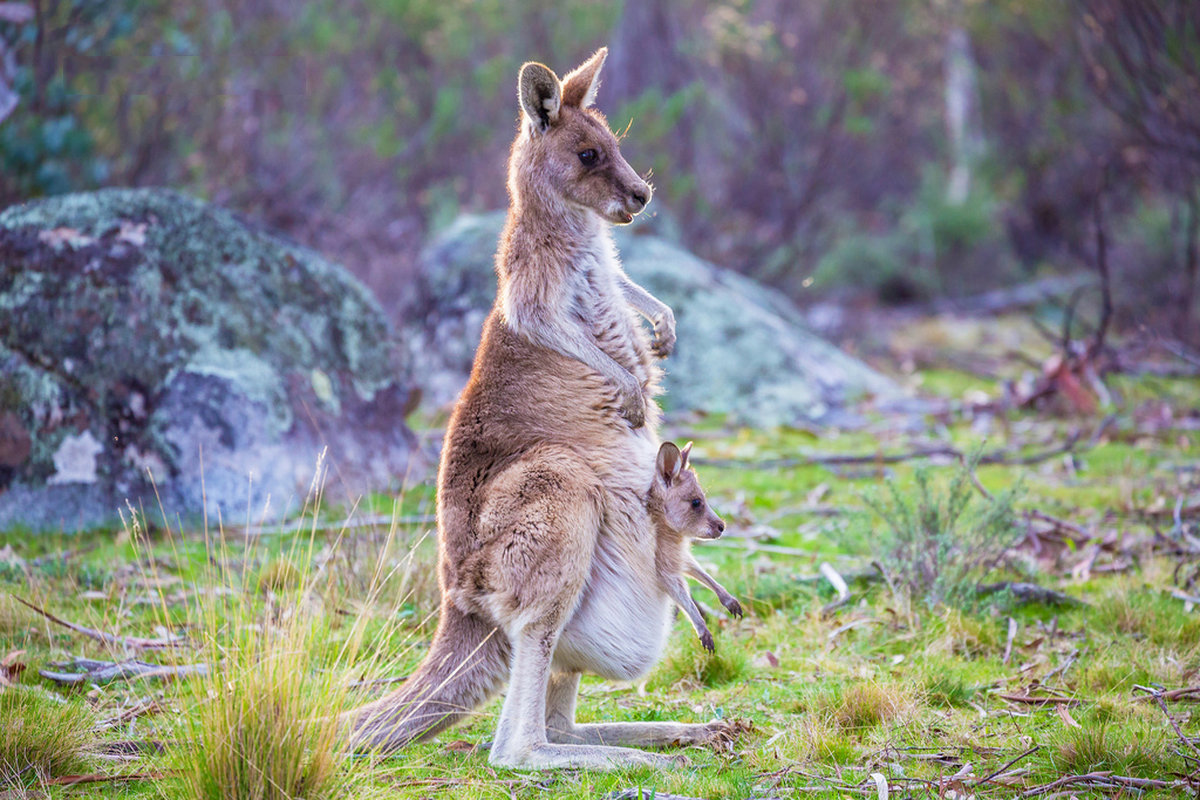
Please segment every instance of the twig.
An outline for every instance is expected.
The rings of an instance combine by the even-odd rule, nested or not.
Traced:
[[[1059,705],[1078,705],[1084,701],[1076,698],[1058,697],[1054,696],[1040,697],[1025,695],[997,694],[996,696],[1004,700],[1017,703],[1036,706]]]
[[[822,562],[819,567],[819,571],[831,584],[837,593],[837,598],[823,607],[821,612],[822,616],[826,616],[849,601],[850,597],[849,589],[845,581],[832,565],[827,562]]]
[[[1034,745],[1034,746],[1015,757],[996,770],[977,780],[972,785],[975,787],[985,784],[1008,770],[1017,763],[1040,749],[1040,745]]]
[[[1084,783],[1100,787],[1123,787],[1145,789],[1180,788],[1185,784],[1181,781],[1170,782],[1159,780],[1138,778],[1115,775],[1107,771],[1065,776],[1049,783],[1034,787],[1023,792],[1019,797],[1033,797],[1047,793],[1062,786]]]
[[[835,641],[838,636],[855,628],[873,624],[881,624],[882,620],[871,618],[862,618],[845,624],[830,632],[827,637],[827,641],[831,643]]]
[[[102,731],[122,725],[140,717],[158,713],[165,709],[157,699],[152,699],[139,701],[134,705],[121,711],[114,716],[102,721],[95,726],[95,731]]]
[[[1058,528],[1069,531],[1078,535],[1085,541],[1089,540],[1093,538],[1093,534],[1074,524],[1036,509],[1032,509],[1025,512],[1027,517],[1040,520],[1051,524]]]
[[[1013,645],[1018,629],[1018,624],[1014,618],[1009,617],[1008,621],[1007,638],[1005,650],[1002,659],[1002,664],[1006,666],[1011,657]]]
[[[1166,716],[1170,724],[1174,730],[1178,738],[1195,753],[1197,757],[1200,757],[1200,749],[1191,739],[1184,735],[1178,724],[1171,714],[1163,698],[1163,693],[1159,690],[1155,688],[1138,685],[1134,685],[1133,690],[1147,693],[1153,698]],[[1200,770],[1192,772],[1189,777],[1195,776]]]
[[[179,773],[175,772],[140,772],[138,773],[130,773],[108,774],[99,773],[61,776],[56,778],[52,778],[42,782],[45,785],[68,786],[93,783],[153,780],[159,780]]]
[[[1004,581],[997,583],[978,585],[976,592],[984,596],[1007,590],[1017,599],[1023,602],[1043,603],[1049,605],[1087,605],[1085,601],[1051,589],[1034,584],[1025,582]]]
[[[11,595],[16,601],[29,608],[50,621],[93,639],[107,644],[134,649],[158,649],[179,646],[183,641],[181,637],[173,637],[166,639],[146,639],[138,637],[130,637],[120,636],[96,630],[64,620],[51,614],[45,610],[15,595]]]
[[[738,459],[692,459],[702,465],[726,468],[781,469],[815,464],[825,466],[871,464],[892,464],[927,458],[940,457],[963,459],[966,454],[957,448],[947,445],[919,447],[910,451],[895,453],[867,453],[849,454],[811,453],[802,457],[767,459],[756,462]],[[982,454],[977,463],[991,465],[1034,465],[1058,456],[1074,452],[1082,436],[1082,431],[1074,431],[1065,443],[1045,450],[1023,455],[1002,449]]]

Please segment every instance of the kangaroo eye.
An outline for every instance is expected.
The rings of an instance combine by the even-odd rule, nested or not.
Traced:
[[[703,502],[700,498],[696,498],[691,501],[691,507],[694,509],[698,509],[703,506]]]
[[[598,154],[596,150],[589,148],[578,153],[578,156],[583,166],[588,167],[594,166],[598,160]]]

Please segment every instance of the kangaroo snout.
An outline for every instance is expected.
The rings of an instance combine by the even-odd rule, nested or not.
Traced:
[[[641,212],[649,204],[652,194],[652,190],[649,185],[643,182],[639,185],[636,185],[630,190],[626,204],[626,208],[629,213],[636,214]]]
[[[720,538],[724,531],[726,526],[724,521],[719,517],[714,514],[711,517],[709,521],[709,536],[706,538],[715,539]]]

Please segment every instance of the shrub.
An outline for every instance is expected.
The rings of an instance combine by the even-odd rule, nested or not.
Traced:
[[[1013,506],[1014,490],[1007,490],[985,498],[977,495],[973,486],[973,471],[978,459],[977,454],[961,465],[947,486],[935,483],[928,468],[917,469],[914,490],[906,496],[893,481],[887,484],[887,496],[866,497],[867,505],[887,523],[882,542],[883,555],[881,561],[892,585],[914,598],[922,599],[931,606],[944,605],[968,607],[974,604],[979,580],[994,570],[1018,536]]]

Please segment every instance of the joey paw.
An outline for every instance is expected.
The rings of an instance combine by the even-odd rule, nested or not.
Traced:
[[[715,652],[715,643],[712,634],[706,629],[699,637],[702,645],[710,654]]]
[[[733,615],[738,618],[742,618],[744,614],[743,608],[738,600],[731,597],[728,601],[724,603],[725,608]]]

